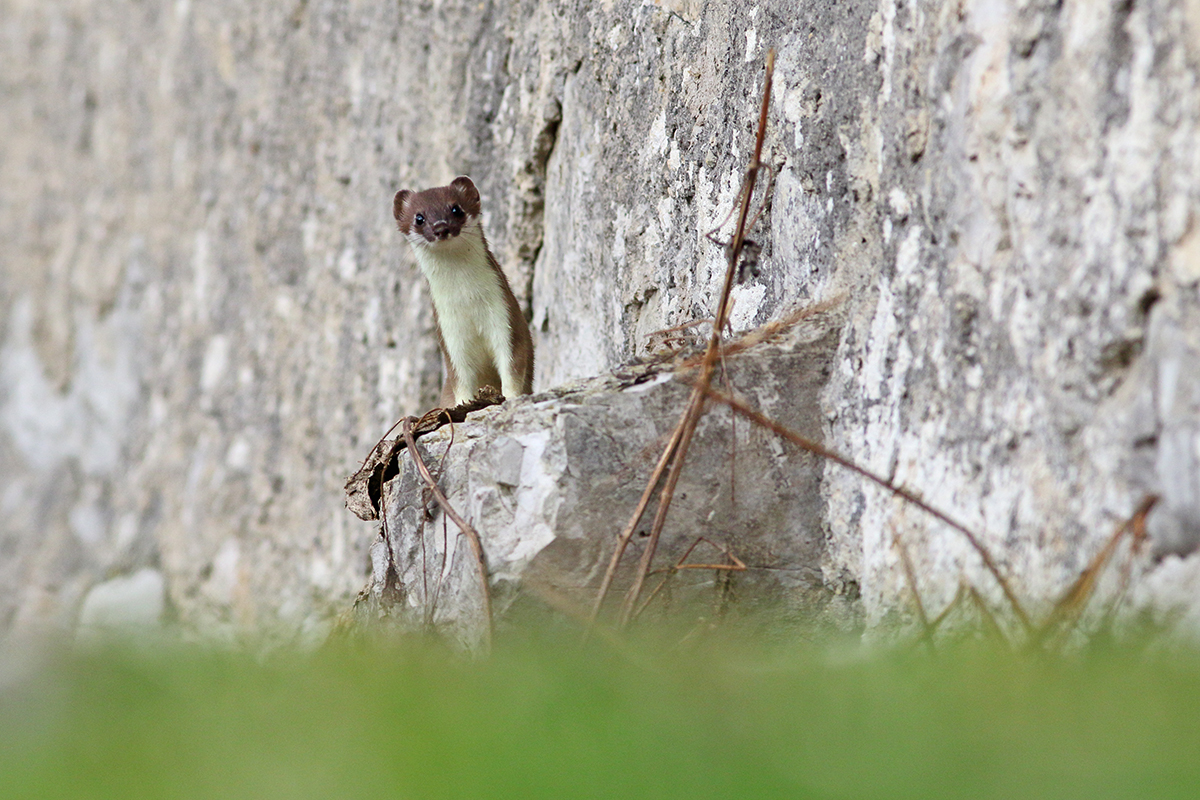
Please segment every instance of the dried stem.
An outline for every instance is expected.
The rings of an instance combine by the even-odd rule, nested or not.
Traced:
[[[899,553],[905,576],[911,592],[922,627],[924,640],[928,643],[930,650],[934,649],[933,629],[925,609],[917,584],[915,570],[908,552],[901,539],[899,533],[893,531],[893,543]]]
[[[993,636],[1011,645],[1011,642],[991,610],[986,603],[982,596],[973,585],[966,584],[967,596],[974,602],[981,614],[984,626]]]
[[[678,428],[679,434],[667,478],[660,495],[657,509],[646,544],[634,580],[623,601],[618,627],[623,629],[628,623],[645,580],[658,543],[695,429],[703,410],[703,396],[694,391]]]
[[[764,91],[754,154],[743,183],[738,227],[728,252],[729,259],[725,281],[702,369],[701,382],[692,393],[687,407],[645,488],[633,515],[620,536],[594,603],[585,639],[594,627],[622,557],[648,506],[652,495],[668,468],[667,480],[660,496],[659,505],[633,585],[624,599],[619,626],[624,627],[632,613],[649,569],[696,425],[703,411],[704,393],[700,387],[710,383],[720,349],[722,331],[727,318],[732,285],[745,236],[745,226],[761,156],[767,120],[775,54],[773,48],[767,55]]]
[[[773,49],[767,53],[764,87],[754,152],[743,181],[738,221],[728,253],[727,271],[712,331],[698,380],[678,428],[679,434],[653,524],[632,585],[625,596],[618,625],[623,628],[630,619],[650,568],[696,427],[704,409],[705,397],[720,355],[722,334],[728,317],[731,292],[745,238],[746,225],[760,164],[768,118],[775,54]]]
[[[839,294],[815,304],[795,308],[783,317],[744,334],[737,339],[721,345],[721,358],[725,358],[745,351],[786,332],[805,320],[830,311],[843,303],[846,299],[846,294]],[[701,355],[683,360],[679,365],[680,369],[694,368],[702,365],[704,356]]]
[[[451,518],[466,536],[474,553],[481,586],[483,608],[486,621],[484,646],[486,651],[490,651],[493,625],[490,592],[484,553],[479,533],[462,517],[456,512],[430,473],[415,445],[412,428],[415,417],[406,417],[402,422],[402,433],[409,452],[421,476],[429,487],[444,513]]]
[[[947,605],[930,623],[930,628],[932,632],[936,632],[943,622],[947,619],[951,612],[959,606],[963,601],[967,589],[965,581],[960,578],[959,585],[954,597]]]
[[[852,471],[908,502],[962,534],[975,550],[1002,590],[1026,632],[1032,635],[1034,630],[1028,616],[990,554],[975,533],[943,512],[931,506],[915,494],[860,466],[847,458],[755,411],[736,399],[707,385],[704,390],[709,398],[728,406],[740,415],[790,441],[803,449]],[[701,385],[697,379],[697,388]]]
[[[653,493],[662,477],[679,442],[683,425],[677,425],[646,486],[633,515],[620,536],[596,597],[585,633],[584,641],[586,642],[597,620],[602,605],[613,580],[621,558],[645,512]]]
[[[687,549],[674,566],[661,570],[656,570],[652,574],[663,572],[668,573],[653,589],[633,616],[634,620],[640,616],[671,577],[679,571],[686,569],[699,569],[721,571],[745,571],[747,566],[726,548],[722,547],[706,537],[699,535]],[[734,563],[728,564],[686,564],[686,560],[694,550],[701,542],[708,543],[720,551]]]
[[[437,578],[431,600],[427,587],[427,562],[425,562],[425,537],[421,536],[423,564],[423,581],[425,585],[426,628],[432,630],[436,609],[440,596],[440,591],[444,582],[448,555],[448,523],[444,514],[443,519],[443,550]],[[450,424],[450,439],[439,461],[437,481],[445,474],[445,467],[446,461],[455,441],[456,429],[452,420]]]
[[[1133,514],[1119,524],[1105,545],[1096,555],[1071,586],[1055,605],[1035,635],[1032,644],[1038,646],[1051,635],[1058,626],[1063,625],[1063,635],[1074,627],[1093,593],[1101,573],[1116,551],[1117,546],[1127,533],[1132,532],[1136,538],[1140,532],[1144,536],[1144,520],[1159,498],[1155,495],[1147,495]]]

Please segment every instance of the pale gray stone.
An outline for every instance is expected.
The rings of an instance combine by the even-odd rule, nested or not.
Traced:
[[[551,395],[540,395],[479,412],[464,423],[423,437],[416,443],[427,465],[444,464],[441,485],[451,504],[480,531],[498,618],[522,600],[559,609],[589,607],[616,541],[692,391],[668,369],[641,367],[613,376],[588,380]],[[675,563],[696,543],[687,564],[733,564],[724,550],[741,560],[748,569],[714,578],[714,571],[688,572],[672,580],[669,600],[653,606],[654,615],[700,597],[707,614],[733,604],[740,613],[755,607],[776,621],[808,614],[810,628],[842,623],[823,613],[830,602],[819,568],[825,545],[820,461],[812,454],[780,442],[717,405],[702,419],[681,477],[659,549],[661,564]],[[482,632],[481,586],[468,542],[423,489],[425,485],[403,449],[401,474],[392,482],[383,514],[392,559],[375,556],[371,593],[381,598],[394,568],[403,597],[383,605],[407,627],[439,626],[470,646]],[[772,409],[773,417],[809,438],[820,436],[819,395],[836,342],[828,318],[798,327],[786,345],[764,345],[726,359],[724,379],[756,406]],[[613,601],[629,587],[657,502],[638,527],[614,586]],[[518,447],[523,453],[518,477],[488,455]],[[646,593],[661,579],[653,577]]]
[[[520,486],[523,470],[525,447],[519,440],[509,437],[501,437],[495,440],[489,454],[492,461],[492,472],[498,485],[513,488]]]
[[[164,612],[164,577],[159,570],[145,568],[128,575],[110,579],[91,588],[84,599],[79,614],[79,638],[94,641],[114,636],[127,637],[150,637],[160,631]]]

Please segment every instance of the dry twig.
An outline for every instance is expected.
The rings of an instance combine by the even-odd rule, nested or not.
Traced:
[[[639,617],[671,577],[679,571],[686,569],[697,569],[721,571],[745,571],[748,567],[728,549],[703,536],[698,536],[674,565],[662,570],[655,570],[653,574],[663,572],[667,573],[637,610],[633,618]],[[693,551],[701,542],[705,542],[718,550],[733,563],[727,564],[692,564],[684,563]]]
[[[420,534],[422,560],[422,573],[425,626],[426,630],[433,630],[433,623],[442,585],[444,580],[448,555],[448,522],[445,514],[443,517],[443,546],[437,579],[431,598],[428,588],[428,563],[424,533]],[[446,461],[455,441],[456,429],[451,421],[449,441],[441,456],[435,481],[440,480],[445,473]],[[427,493],[432,494],[427,486],[422,497],[423,504],[428,504]],[[427,518],[433,516],[426,509]]]
[[[967,588],[965,580],[960,578],[959,585],[954,597],[947,605],[930,623],[930,629],[932,633],[936,633],[937,629],[962,602],[966,594]]]
[[[698,381],[674,434],[651,478],[633,517],[620,538],[593,607],[592,619],[593,625],[603,603],[619,561],[649,502],[649,498],[669,463],[665,484],[660,494],[658,508],[633,582],[624,599],[618,625],[623,628],[631,618],[655,552],[694,433],[705,404],[705,391],[710,384],[719,355],[721,338],[728,316],[731,292],[745,238],[746,225],[752,200],[754,187],[760,167],[769,108],[775,53],[772,49],[767,55],[763,95],[753,156],[743,181],[737,225],[732,242],[727,249],[728,262],[724,285]]]
[[[997,582],[1027,633],[1033,634],[1033,627],[1027,614],[993,559],[976,534],[968,528],[927,503],[915,494],[860,466],[849,459],[755,411],[736,399],[710,386],[704,386],[704,392],[711,399],[729,406],[733,411],[795,444],[805,450],[850,470],[919,508],[963,535],[979,555],[985,567]]]
[[[621,558],[643,516],[652,496],[662,477],[678,444],[682,431],[682,425],[677,425],[670,440],[659,459],[635,510],[634,514],[618,539],[615,550],[598,591],[585,632],[585,643],[595,626],[601,607],[613,580]]]
[[[927,615],[918,587],[914,567],[908,552],[902,541],[898,532],[893,531],[893,544],[899,553],[905,576],[911,592],[922,627],[924,639],[932,650],[934,647],[933,632],[934,630]]]
[[[400,450],[406,446],[404,439],[392,440],[385,438],[404,420],[400,420],[391,427],[371,450],[359,469],[347,479],[344,487],[347,508],[364,520],[378,519],[383,484],[398,473],[396,460]],[[453,408],[434,408],[413,423],[411,432],[414,439],[434,431],[446,424],[463,421],[470,412],[502,402],[504,398],[499,391],[490,386],[484,386],[472,399]]]
[[[1128,533],[1133,533],[1135,549],[1145,535],[1145,519],[1159,498],[1155,495],[1147,495],[1132,515],[1118,525],[1106,544],[1096,555],[1071,586],[1055,605],[1034,636],[1032,646],[1038,646],[1054,634],[1056,628],[1061,627],[1060,636],[1072,630],[1077,623],[1094,591],[1100,575],[1115,553],[1120,541]]]
[[[1115,599],[1107,608],[1101,625],[1102,629],[1108,628],[1121,605],[1126,599],[1134,564],[1148,538],[1148,533],[1146,529],[1146,521],[1150,510],[1160,498],[1155,494],[1152,501],[1150,495],[1142,501],[1149,504],[1140,508],[1133,518],[1130,551],[1128,557],[1123,564]]]
[[[846,294],[839,294],[815,304],[797,307],[782,317],[744,334],[737,339],[721,345],[721,359],[740,353],[783,334],[805,320],[829,312],[844,302]],[[682,370],[702,366],[704,355],[683,360],[679,366]]]
[[[479,534],[467,521],[456,512],[430,473],[415,445],[412,428],[415,417],[406,417],[402,422],[403,437],[415,465],[446,515],[452,519],[467,538],[474,554],[481,585],[483,610],[486,621],[484,645],[485,651],[490,650],[493,626],[490,592],[484,553]]]
[[[995,616],[977,589],[972,584],[966,583],[966,596],[972,600],[980,612],[986,630],[994,637],[1011,645],[1011,641],[1003,630]]]

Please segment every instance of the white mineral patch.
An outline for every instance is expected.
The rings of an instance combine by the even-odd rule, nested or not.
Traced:
[[[81,642],[88,642],[112,636],[135,636],[153,634],[159,629],[165,605],[164,580],[162,573],[155,569],[142,569],[130,575],[118,577],[94,586],[85,597],[79,614],[77,634]]]
[[[743,62],[748,63],[756,59],[757,31],[752,28],[745,31],[745,50]]]
[[[213,391],[228,369],[230,344],[229,340],[225,335],[217,334],[210,339],[204,354],[200,378],[200,386],[206,392]]]

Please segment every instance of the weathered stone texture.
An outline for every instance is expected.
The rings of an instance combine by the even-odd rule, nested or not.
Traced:
[[[590,608],[617,535],[625,525],[691,393],[687,381],[697,369],[681,369],[678,377],[661,366],[640,366],[472,415],[466,423],[420,438],[417,447],[456,510],[470,519],[481,535],[498,617],[522,599],[577,615]],[[774,623],[797,625],[796,617],[811,617],[806,628],[844,624],[854,602],[829,591],[819,568],[825,545],[820,487],[824,467],[815,455],[788,445],[717,406],[701,420],[658,548],[659,560],[666,563],[733,564],[720,547],[732,552],[748,569],[714,580],[712,571],[682,573],[649,608],[654,616],[698,605],[706,616],[755,610]],[[374,547],[392,549],[377,554],[370,592],[376,609],[412,629],[432,625],[453,631],[466,644],[475,644],[483,628],[480,580],[469,544],[425,489],[407,450],[400,451],[400,476],[390,483],[382,507],[382,536]],[[819,395],[825,383],[837,335],[824,319],[800,327],[785,344],[765,345],[726,359],[726,378],[780,422],[811,438],[820,437]],[[657,505],[654,501],[631,542],[611,594],[614,606],[629,586]]]
[[[818,402],[826,444],[912,488],[984,534],[1024,598],[1046,600],[1064,586],[1147,491],[1164,495],[1150,523],[1162,561],[1144,560],[1137,571],[1136,605],[1196,609],[1184,590],[1200,563],[1188,554],[1200,538],[1200,244],[1195,186],[1200,186],[1200,1],[1010,0],[463,2],[127,3],[0,1],[0,95],[5,129],[0,148],[0,628],[72,623],[91,585],[151,566],[164,574],[169,614],[203,630],[318,630],[368,579],[372,531],[342,509],[341,482],[397,416],[424,411],[437,396],[438,361],[426,291],[390,220],[390,195],[470,173],[483,192],[487,234],[531,315],[538,349],[537,391],[610,371],[646,350],[651,332],[712,314],[725,261],[704,235],[726,218],[749,155],[766,48],[779,50],[766,159],[774,170],[766,211],[751,235],[763,245],[759,274],[735,288],[734,326],[742,330],[778,317],[794,304],[845,295],[831,374]],[[827,584],[859,584],[869,622],[911,608],[891,538],[904,535],[930,607],[949,600],[962,574],[996,597],[960,537],[829,465],[820,480],[818,572]],[[485,413],[495,436],[519,442],[545,423],[547,452],[567,447],[571,400],[528,418]]]
[[[1147,492],[1163,493],[1163,501],[1151,518],[1151,531],[1191,530],[1184,552],[1196,545],[1196,449],[1200,440],[1196,257],[1193,245],[1198,160],[1195,3],[971,3],[882,6],[879,44],[880,240],[884,256],[844,340],[841,361],[828,390],[832,442],[984,532],[1023,596],[1036,604],[1057,595]],[[958,535],[931,525],[916,512],[876,493],[860,494],[843,475],[831,475],[830,520],[843,554],[834,560],[861,574],[868,619],[880,619],[904,584],[891,534],[906,536],[934,608],[951,598],[960,568],[992,596],[998,595]]]

